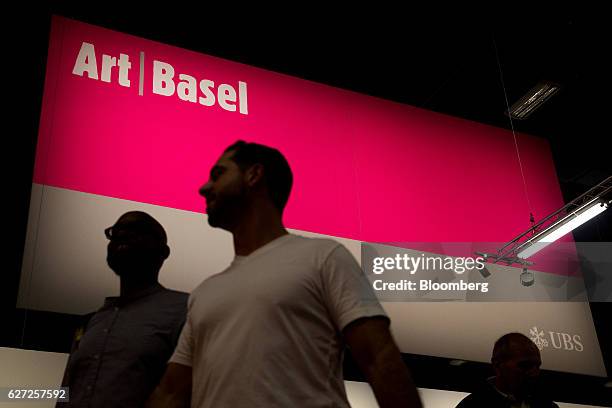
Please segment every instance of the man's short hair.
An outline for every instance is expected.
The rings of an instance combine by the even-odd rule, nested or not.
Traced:
[[[284,156],[276,149],[256,143],[250,143],[240,140],[226,148],[224,153],[231,152],[235,152],[231,158],[239,167],[243,171],[255,164],[260,164],[264,167],[263,177],[271,199],[275,207],[282,212],[288,200],[292,186],[293,180],[293,176],[289,164]]]
[[[513,346],[518,343],[523,344],[529,344],[534,346],[532,347],[537,347],[530,338],[521,333],[514,332],[512,333],[508,333],[499,338],[495,343],[493,349],[492,356],[491,360],[493,364],[499,363],[507,360],[512,357],[513,353]]]

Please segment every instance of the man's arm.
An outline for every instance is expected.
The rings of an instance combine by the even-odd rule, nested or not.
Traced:
[[[160,382],[146,403],[146,408],[183,408],[190,407],[192,379],[192,368],[185,365],[169,362],[165,372]]]
[[[88,323],[95,314],[95,312],[82,316],[83,319],[81,323],[77,328],[74,333],[73,337],[70,351],[61,384],[61,387],[70,387],[71,383],[70,362],[70,358],[72,358],[79,347],[79,345],[84,334]],[[56,407],[64,407],[66,403],[61,401],[56,402]]]
[[[75,332],[71,346],[71,348],[65,369],[61,384],[61,387],[70,387],[70,382],[69,361],[78,348],[78,346],[83,335],[84,329],[83,327],[79,327]]]
[[[382,317],[372,317],[359,319],[347,325],[343,331],[343,335],[354,359],[366,377],[372,388],[380,408],[422,407],[419,396],[408,369],[402,360],[400,352],[393,339],[389,329],[389,323],[387,319]]]

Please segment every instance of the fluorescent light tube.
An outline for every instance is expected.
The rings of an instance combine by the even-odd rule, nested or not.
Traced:
[[[510,109],[508,113],[512,117],[516,119],[525,119],[560,89],[558,85],[548,81],[542,81],[534,87],[525,95],[518,100]]]
[[[538,235],[540,236],[528,247],[517,254],[517,257],[524,259],[529,257],[584,223],[598,215],[607,209],[607,204],[595,199],[585,205],[581,208],[568,215],[558,222],[554,224]]]

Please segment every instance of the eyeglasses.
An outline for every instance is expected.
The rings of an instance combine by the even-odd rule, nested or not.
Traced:
[[[113,228],[112,226],[105,229],[104,228],[104,233],[107,239],[111,240],[113,237]]]
[[[112,226],[105,229],[104,232],[105,235],[108,240],[119,240],[117,239],[126,240],[126,239],[133,240],[140,240],[152,237],[151,231],[139,228],[138,229],[130,228],[125,228]]]
[[[143,240],[162,240],[165,244],[165,235],[161,238],[159,232],[149,227],[149,226],[133,223],[128,226],[121,225],[120,227],[115,226],[111,226],[104,229],[105,237],[109,240],[134,240],[138,241]]]

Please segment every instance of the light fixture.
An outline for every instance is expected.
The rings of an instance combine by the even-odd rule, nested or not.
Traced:
[[[535,283],[535,278],[534,274],[525,267],[524,267],[520,276],[520,281],[523,286],[531,286]]]
[[[476,254],[483,258],[483,266],[480,270],[479,268],[478,270],[482,277],[486,279],[487,278],[491,275],[491,272],[485,266],[490,255],[486,253],[480,252],[476,252]]]
[[[482,269],[479,269],[479,271],[482,277],[486,279],[487,278],[491,275],[491,273],[484,265]]]
[[[518,252],[517,257],[525,259],[529,257],[579,226],[605,211],[608,207],[608,203],[595,199],[576,210],[550,226],[527,241],[530,245]]]
[[[612,203],[612,175],[580,196],[543,219],[502,247],[495,256],[491,256],[495,262],[502,261],[508,261],[525,265],[524,260],[584,223],[605,211]]]
[[[560,87],[558,84],[548,81],[541,81],[515,103],[511,107],[508,112],[509,116],[515,119],[521,120],[525,119],[530,115],[553,95],[559,91]]]
[[[522,266],[524,272],[526,271],[527,267],[533,265],[533,262],[522,259],[515,256],[511,257],[506,256],[502,257],[498,254],[488,253],[476,251],[475,254],[483,258],[484,263],[482,269],[478,269],[482,277],[486,279],[492,274],[486,267],[487,261],[490,260],[494,263],[505,263],[509,266],[516,264],[518,264]]]

